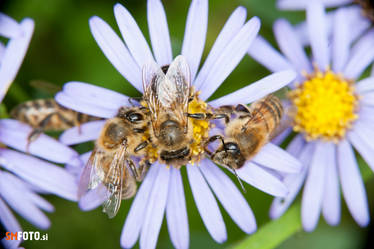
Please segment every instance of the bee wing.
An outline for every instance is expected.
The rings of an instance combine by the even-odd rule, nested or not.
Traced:
[[[129,168],[125,166],[124,171],[124,181],[122,187],[122,199],[129,199],[135,195],[137,190],[137,186],[135,178],[130,172]]]
[[[159,88],[158,93],[159,98],[163,105],[173,110],[176,115],[183,123],[183,124],[187,125],[187,116],[184,114],[188,112],[188,103],[189,101],[191,84],[190,71],[188,64],[185,58],[180,55],[171,63],[168,69],[166,76],[166,80],[163,81]]]
[[[159,85],[164,81],[166,77],[162,70],[161,69],[154,61],[149,62],[143,66],[142,73],[143,87],[144,93],[144,97],[147,102],[148,106],[148,108],[152,114],[152,119],[157,120],[158,113],[160,109],[162,106],[159,100],[158,91]]]
[[[104,179],[105,174],[100,164],[102,156],[102,151],[95,147],[95,148],[92,152],[89,159],[84,168],[80,177],[80,180],[78,186],[78,198],[81,198],[88,188],[89,189],[93,189],[97,187]]]
[[[125,169],[126,153],[126,146],[122,145],[118,152],[115,153],[113,160],[105,177],[104,183],[105,182],[109,192],[109,196],[107,200],[103,203],[103,212],[107,214],[109,218],[113,218],[117,213],[121,204],[122,196],[123,178]]]

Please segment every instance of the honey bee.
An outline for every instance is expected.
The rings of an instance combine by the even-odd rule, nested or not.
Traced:
[[[37,139],[40,134],[44,131],[58,131],[65,130],[72,127],[77,126],[90,121],[99,120],[100,118],[92,116],[71,110],[64,107],[60,105],[53,99],[40,99],[38,100],[33,100],[22,103],[17,106],[12,110],[10,114],[12,118],[16,119],[33,127],[33,129],[28,137],[28,144]]]
[[[269,95],[264,98],[257,101],[250,106],[250,108],[244,105],[230,106],[224,106],[217,109],[217,112],[225,113],[229,116],[234,113],[235,117],[226,123],[225,132],[225,136],[217,135],[210,137],[206,144],[206,151],[212,160],[213,161],[218,164],[226,167],[234,171],[241,168],[247,160],[249,160],[254,157],[265,144],[268,143],[274,134],[276,129],[280,123],[283,113],[283,108],[279,99],[273,95]],[[221,145],[213,152],[209,151],[207,147],[208,144],[217,140],[221,140]]]
[[[78,195],[80,198],[87,189],[93,189],[102,184],[107,188],[109,194],[108,198],[103,205],[103,211],[111,218],[117,214],[122,199],[128,199],[134,196],[136,192],[136,181],[142,181],[149,164],[146,160],[139,161],[138,168],[131,157],[133,156],[140,157],[145,154],[145,149],[149,142],[144,137],[144,133],[149,125],[148,112],[145,107],[121,107],[116,117],[107,120],[95,145],[95,147],[82,173],[79,185]]]
[[[152,126],[150,130],[150,136],[153,144],[157,149],[160,161],[169,165],[172,165],[178,168],[188,162],[191,157],[191,152],[189,145],[193,143],[193,128],[187,117],[189,100],[191,98],[190,71],[187,62],[183,56],[178,56],[169,66],[165,66],[161,68],[154,62],[146,64],[143,68],[143,84],[144,94],[143,98],[150,113],[150,118]]]

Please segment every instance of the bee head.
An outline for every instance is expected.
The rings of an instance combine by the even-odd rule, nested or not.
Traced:
[[[240,168],[244,165],[245,159],[241,152],[239,147],[237,143],[232,142],[228,142],[218,148],[216,151],[211,157],[212,160],[218,164],[228,167],[230,169],[235,169],[235,170]]]

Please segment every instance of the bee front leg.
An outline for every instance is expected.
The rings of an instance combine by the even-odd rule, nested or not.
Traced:
[[[229,115],[225,113],[212,114],[210,113],[187,113],[187,116],[194,119],[201,120],[208,120],[219,119],[223,119],[224,117],[226,125],[228,122],[229,124],[230,119]]]
[[[211,137],[205,142],[204,149],[204,151],[210,156],[214,155],[213,154],[207,147],[209,144],[219,139],[220,140],[221,140],[223,147],[224,148],[225,148],[225,144],[223,136],[219,135],[215,135]]]

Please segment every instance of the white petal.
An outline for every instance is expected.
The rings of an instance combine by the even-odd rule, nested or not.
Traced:
[[[212,237],[216,242],[220,243],[224,242],[227,238],[227,234],[224,222],[220,211],[217,203],[210,189],[198,167],[193,165],[188,165],[187,168],[188,177],[192,193],[197,207],[205,226]]]
[[[152,54],[147,42],[142,33],[136,22],[127,9],[120,4],[118,2],[114,7],[114,12],[116,19],[118,25],[121,33],[132,56],[135,60],[140,68],[142,68],[144,64],[153,59]]]
[[[344,198],[351,213],[353,217],[360,226],[366,226],[369,224],[370,218],[365,188],[361,176],[354,154],[353,150],[349,143],[345,140],[339,143],[338,150],[338,159],[339,173],[341,180],[342,190]]]
[[[222,205],[229,214],[234,221],[244,232],[248,233],[252,233],[256,231],[257,227],[255,218],[253,213],[247,202],[242,195],[238,189],[235,185],[226,174],[221,171],[216,165],[206,158],[200,165],[200,169],[207,181]]]
[[[126,47],[118,36],[107,23],[100,18],[96,16],[90,18],[89,23],[91,31],[96,41],[107,58],[120,73],[137,89],[142,93],[142,80],[140,67],[136,63]]]
[[[166,16],[164,9],[160,0],[148,0],[147,9],[147,14],[148,22],[150,37],[154,54],[157,62],[160,66],[167,65],[171,63],[172,59],[172,54],[170,38]]]
[[[278,72],[262,78],[262,79],[234,92],[212,101],[209,104],[216,107],[224,105],[235,105],[241,103],[245,104],[250,103],[263,97],[275,91],[276,91],[290,83],[294,80],[296,76],[296,72],[289,70]]]
[[[303,226],[305,231],[309,232],[315,229],[317,225],[319,219],[320,213],[322,206],[323,194],[325,189],[326,175],[326,166],[328,163],[329,154],[328,153],[328,146],[333,146],[328,143],[321,142],[317,142],[315,151],[311,161],[303,193],[302,202],[302,220]]]
[[[276,177],[269,173],[258,165],[248,162],[241,168],[236,171],[239,177],[248,183],[266,193],[276,196],[285,197],[288,192],[288,190],[284,184]]]
[[[196,73],[199,66],[205,43],[207,29],[208,19],[208,0],[193,0],[189,9],[186,25],[184,37],[181,54],[185,56],[189,65],[191,73],[191,80],[194,81]]]
[[[326,21],[324,9],[323,5],[317,1],[313,1],[309,4],[308,4],[306,13],[307,15],[307,23],[313,58],[317,65],[319,69],[323,70],[327,69],[330,63],[330,51],[328,45],[328,35],[326,27]]]

